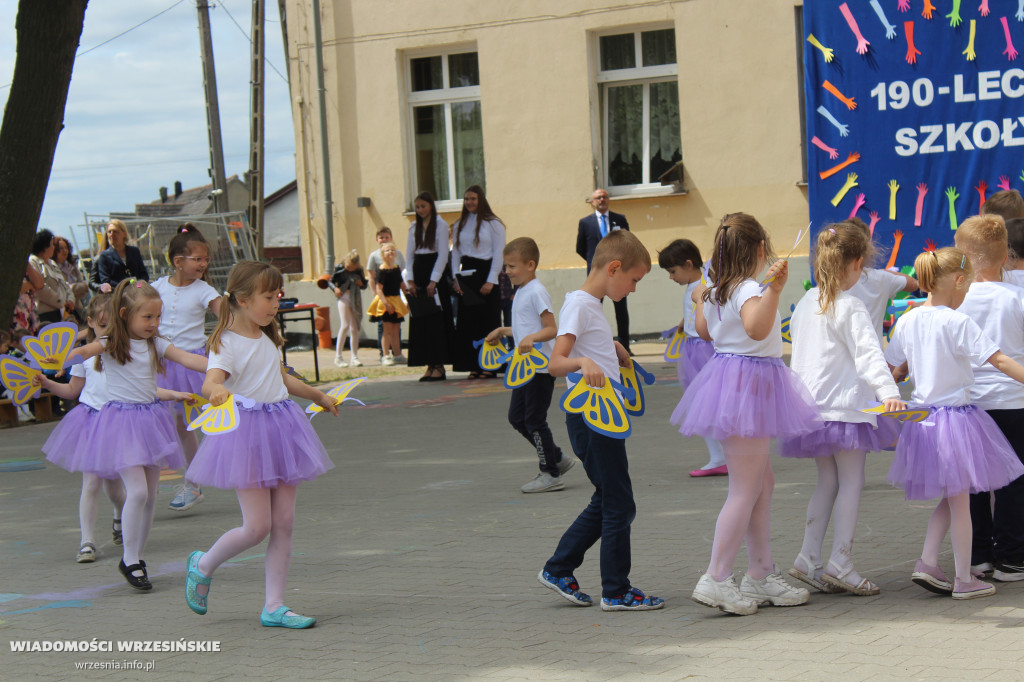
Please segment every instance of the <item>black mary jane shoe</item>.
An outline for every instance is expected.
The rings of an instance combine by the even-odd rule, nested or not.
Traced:
[[[119,569],[126,580],[133,588],[143,591],[147,591],[152,589],[152,585],[148,578],[148,574],[146,570],[146,565],[144,561],[140,559],[139,563],[126,566],[123,559],[119,562]],[[134,571],[140,571],[144,574],[140,576],[134,575]]]

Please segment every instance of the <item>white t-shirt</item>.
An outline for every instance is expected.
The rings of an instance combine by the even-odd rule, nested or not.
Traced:
[[[85,378],[85,384],[77,401],[99,411],[109,400],[107,389],[107,371],[96,371],[95,366],[96,358],[89,358],[83,362],[72,366],[70,370],[71,376]]]
[[[548,311],[554,313],[549,293],[540,281],[534,278],[516,290],[513,300],[511,314],[512,322],[513,340],[517,346],[525,336],[536,333],[544,327],[540,317],[543,312]],[[550,359],[554,344],[553,339],[542,343],[540,351]],[[546,368],[537,371],[548,373]]]
[[[130,342],[131,361],[121,366],[109,353],[104,352],[102,356],[102,371],[106,376],[106,388],[109,401],[128,403],[150,403],[156,400],[156,378],[151,359],[149,344],[147,340],[133,338]],[[153,338],[158,358],[163,358],[167,349],[173,345],[164,338],[158,336]],[[106,338],[100,339],[105,348],[107,342]]]
[[[883,336],[883,322],[889,300],[906,287],[907,282],[905,277],[882,269],[864,268],[861,277],[848,293],[861,300],[865,305],[874,328],[879,339]]]
[[[410,224],[407,240],[408,267],[404,275],[406,281],[413,281],[412,264],[416,254],[438,253],[439,255],[431,272],[430,281],[439,282],[448,262],[448,255],[449,225],[438,215],[436,221],[435,240],[433,244],[426,244],[419,248],[415,248],[415,239],[416,225],[415,221]]]
[[[160,295],[163,304],[159,332],[178,347],[190,351],[203,348],[207,340],[204,332],[205,316],[209,304],[221,295],[206,282],[197,279],[187,286],[179,287],[170,283],[168,277],[162,277],[151,284]]]
[[[251,399],[259,403],[273,403],[283,401],[289,397],[281,373],[281,359],[278,349],[270,339],[262,333],[255,339],[243,336],[226,329],[220,337],[220,350],[209,352],[208,369],[220,369],[230,374],[224,385],[231,393]]]
[[[833,310],[826,314],[819,314],[819,288],[811,288],[796,306],[791,321],[793,347],[791,367],[800,377],[815,399],[825,421],[840,421],[852,423],[876,423],[875,417],[862,411],[876,396],[880,402],[890,398],[899,398],[899,391],[884,359],[879,342],[863,302],[846,292],[841,292],[835,302]]]
[[[958,310],[974,320],[1003,353],[1019,363],[1024,363],[1024,290],[1004,282],[974,282]],[[974,382],[970,394],[971,403],[983,409],[1024,409],[1024,386],[986,362],[974,366]]]
[[[757,341],[748,336],[743,326],[740,314],[743,305],[752,298],[762,297],[761,285],[756,280],[748,278],[740,283],[733,291],[728,301],[719,307],[714,300],[704,302],[703,310],[716,352],[759,357],[769,357],[782,358],[781,317],[776,309],[773,331],[763,340]]]
[[[578,290],[567,293],[558,317],[558,336],[572,334],[576,339],[569,357],[576,358],[585,357],[595,362],[607,377],[619,382],[621,373],[611,330],[604,313],[601,301],[583,290]],[[567,384],[571,389],[575,382],[567,379]]]
[[[683,304],[683,331],[688,337],[695,338],[699,336],[696,327],[696,318],[697,310],[696,305],[692,300],[692,295],[694,291],[700,283],[700,279],[686,286]]]
[[[981,365],[999,349],[972,319],[960,312],[944,306],[921,306],[910,310],[901,316],[891,335],[891,340],[884,352],[886,361],[896,367],[908,361],[910,375],[914,388],[911,399],[916,405],[959,406],[970,404],[970,388],[974,381],[973,364]]]
[[[452,261],[453,270],[457,273],[461,271],[460,265],[462,255],[483,260],[491,259],[491,267],[486,281],[496,285],[503,263],[503,251],[505,244],[505,226],[499,221],[494,219],[483,221],[480,226],[479,243],[474,243],[478,218],[476,214],[470,214],[460,232],[458,246],[453,238]]]
[[[1016,286],[1024,288],[1024,270],[1014,269],[1016,270],[1003,270],[1003,281]]]

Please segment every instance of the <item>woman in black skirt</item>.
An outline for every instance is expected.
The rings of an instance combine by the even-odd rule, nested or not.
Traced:
[[[452,333],[448,259],[449,226],[437,213],[435,202],[430,192],[423,191],[414,199],[416,218],[409,228],[406,255],[412,262],[405,275],[410,311],[408,366],[426,366],[427,371],[419,381],[443,381],[446,377],[444,365],[450,362],[450,349]]]
[[[470,371],[469,379],[497,377],[495,372],[481,371],[477,359],[478,352],[473,346],[473,342],[482,338],[501,325],[501,305],[498,279],[503,263],[502,253],[505,245],[505,226],[492,211],[480,186],[474,185],[466,189],[461,215],[453,230],[452,266],[456,273],[453,289],[461,297],[458,305],[453,354],[453,371]]]

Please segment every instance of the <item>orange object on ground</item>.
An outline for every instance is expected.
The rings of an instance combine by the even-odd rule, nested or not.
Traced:
[[[329,349],[334,348],[331,335],[330,314],[330,307],[319,306],[316,311],[315,327],[318,335],[319,347],[325,349]]]

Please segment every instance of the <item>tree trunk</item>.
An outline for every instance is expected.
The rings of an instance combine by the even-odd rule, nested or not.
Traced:
[[[57,141],[61,130],[74,61],[82,31],[87,0],[20,0],[16,22],[16,58],[13,76],[0,130],[0,328],[8,329],[25,272],[32,239],[36,230],[50,174]]]

